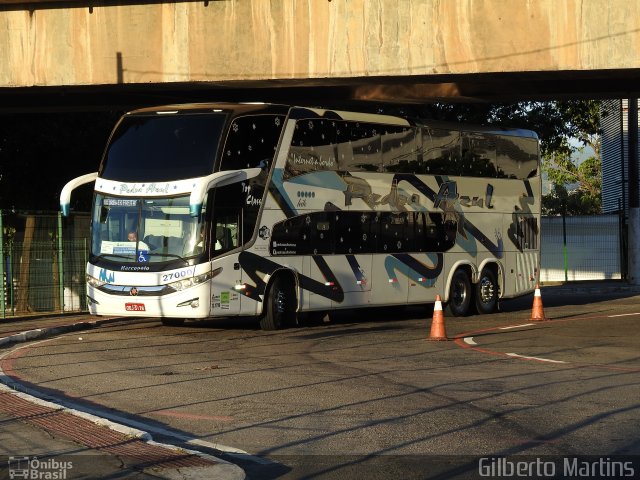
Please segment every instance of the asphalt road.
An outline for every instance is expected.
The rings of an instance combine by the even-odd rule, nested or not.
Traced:
[[[276,332],[262,332],[253,321],[228,321],[188,323],[183,327],[165,327],[150,319],[125,322],[27,345],[13,354],[9,372],[31,387],[57,397],[70,397],[90,408],[146,424],[158,436],[181,436],[245,451],[251,455],[222,454],[223,458],[239,463],[252,478],[445,478],[477,475],[479,456],[524,455],[529,457],[640,455],[640,297],[630,293],[574,294],[561,288],[544,288],[543,299],[548,322],[529,323],[532,297],[502,303],[500,314],[446,320],[447,334],[458,339],[447,342],[427,342],[432,308],[390,309],[333,315],[331,322]]]

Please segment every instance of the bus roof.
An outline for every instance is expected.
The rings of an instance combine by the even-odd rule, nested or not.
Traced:
[[[312,118],[316,117],[396,125],[415,126],[474,132],[497,135],[527,137],[538,140],[538,135],[533,131],[525,129],[507,128],[496,126],[486,126],[426,119],[405,118],[398,116],[355,111],[325,109],[318,107],[310,107],[254,102],[240,102],[238,103],[200,103],[174,104],[138,109],[125,113],[129,115],[170,114],[186,113],[225,112],[230,113],[234,116],[253,113],[288,115],[292,118]]]

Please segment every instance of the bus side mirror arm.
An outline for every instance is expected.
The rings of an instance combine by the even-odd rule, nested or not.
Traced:
[[[67,183],[63,188],[60,195],[60,206],[62,214],[65,217],[69,215],[70,207],[70,202],[71,192],[79,186],[95,181],[98,175],[98,172],[94,172],[92,173],[83,175],[72,180]]]
[[[249,169],[222,171],[214,173],[208,176],[200,178],[194,186],[190,196],[190,217],[197,217],[201,214],[203,200],[207,191],[216,186],[222,186],[240,182],[256,177],[263,171],[261,168],[251,168]]]

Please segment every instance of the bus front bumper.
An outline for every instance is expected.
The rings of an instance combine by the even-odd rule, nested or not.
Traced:
[[[141,295],[131,288],[128,295],[116,295],[105,292],[97,288],[87,285],[87,301],[89,312],[96,315],[112,315],[138,317],[185,318],[207,318],[211,316],[210,307],[210,285],[209,282],[183,290],[164,295]]]

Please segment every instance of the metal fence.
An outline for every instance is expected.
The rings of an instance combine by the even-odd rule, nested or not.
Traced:
[[[619,279],[625,278],[625,249],[623,224],[618,214],[603,215],[555,217],[543,217],[541,223],[541,282]]]
[[[0,277],[2,284],[0,291],[0,319],[20,315],[50,312],[78,312],[86,310],[85,271],[88,253],[89,214],[75,214],[65,220],[58,213],[47,214],[9,213],[0,211]],[[620,241],[625,237],[618,214],[577,217],[543,217],[541,227],[541,282],[560,281],[614,279],[624,278],[624,244]]]
[[[33,214],[4,212],[0,211],[0,278],[2,285],[0,292],[0,318],[50,312],[69,312],[86,310],[85,280],[85,271],[88,254],[88,215],[74,215],[69,219],[62,219],[59,214]]]

